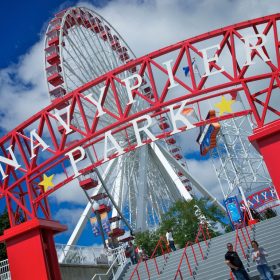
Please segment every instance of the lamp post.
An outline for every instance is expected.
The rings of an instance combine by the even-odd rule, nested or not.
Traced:
[[[102,240],[104,247],[104,248],[108,248],[107,247],[105,240],[105,235],[101,220],[100,214],[99,211],[99,204],[95,201],[92,206],[93,209],[96,216],[99,227],[100,227]]]

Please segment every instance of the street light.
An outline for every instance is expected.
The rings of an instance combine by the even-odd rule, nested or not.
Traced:
[[[95,201],[92,206],[93,209],[96,216],[99,227],[101,231],[102,243],[103,241],[104,248],[108,248],[107,247],[105,240],[105,235],[102,224],[100,215],[99,210],[99,204]]]

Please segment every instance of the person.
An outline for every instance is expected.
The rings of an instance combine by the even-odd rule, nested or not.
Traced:
[[[146,253],[145,249],[142,249],[142,259],[144,260],[148,260],[149,258],[149,257]]]
[[[260,275],[263,280],[272,280],[274,279],[271,272],[269,268],[266,260],[266,256],[268,255],[265,250],[261,247],[259,247],[259,245],[257,241],[253,240],[251,243],[253,249],[252,256],[253,261],[256,262],[257,266],[257,269]]]
[[[170,229],[169,228],[166,234],[166,239],[168,244],[172,251],[176,251],[176,249],[172,233],[172,230]]]
[[[133,265],[137,263],[136,254],[134,246],[131,241],[128,243],[128,247],[126,249],[127,255],[130,257],[131,261],[131,262]]]
[[[113,249],[115,248],[113,242],[112,238],[108,238],[107,243],[107,245],[108,249],[114,250]]]
[[[225,260],[226,264],[230,267],[234,275],[237,280],[250,280],[250,278],[244,267],[244,266],[240,258],[237,253],[233,250],[233,246],[232,243],[227,243],[227,248],[228,250],[226,254],[225,255]]]
[[[250,208],[250,211],[253,218],[254,219],[258,221],[262,220],[261,219],[261,217],[258,211],[253,208]]]
[[[136,249],[137,255],[137,259],[140,260],[144,260],[142,261],[147,260],[149,259],[149,258],[147,254],[146,254],[144,249],[143,249],[139,246],[138,245]]]

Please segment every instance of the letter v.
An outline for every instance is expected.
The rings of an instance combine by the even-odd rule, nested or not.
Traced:
[[[64,112],[66,109],[66,118],[67,122],[65,122],[61,116],[62,115],[64,114],[61,114],[61,111],[56,112],[56,113],[52,115],[55,116],[60,124],[64,127],[66,135],[67,134],[68,134],[72,132],[72,129],[70,127],[70,106],[72,105],[70,105],[63,109]]]

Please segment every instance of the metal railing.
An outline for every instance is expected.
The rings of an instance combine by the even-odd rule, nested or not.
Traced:
[[[8,259],[5,260],[1,261],[0,262],[0,280],[11,280],[11,277],[9,267]]]
[[[154,250],[151,256],[148,260],[152,260],[154,261],[154,265],[156,269],[158,275],[160,275],[160,271],[156,258],[159,255],[163,256],[164,257],[164,261],[166,264],[167,260],[166,254],[169,254],[171,250],[170,249],[165,239],[166,238],[160,237]],[[137,279],[140,280],[139,270],[138,272],[138,270],[141,263],[144,263],[148,279],[149,277],[150,279],[150,271],[147,263],[147,259],[145,258],[141,258],[138,262],[131,275],[129,279],[130,280],[133,278],[133,277],[135,273],[137,275]],[[158,255],[158,251],[160,251],[160,252]]]
[[[235,238],[234,251],[237,251],[238,243],[239,245],[243,256],[246,260],[248,259],[248,255],[246,253],[243,245],[241,239],[243,240],[247,248],[249,248],[251,245],[251,238],[248,229],[245,224],[242,225],[245,227],[238,228],[238,227],[234,230],[236,231]],[[234,280],[233,274],[231,270],[230,272],[230,278],[233,280]],[[252,226],[250,225],[249,224],[250,230],[252,230]]]
[[[106,273],[102,274],[95,274],[93,278],[90,280],[97,280],[108,279],[108,275],[112,277],[109,279],[116,280],[120,277],[119,276],[125,267],[127,263],[127,259],[125,253],[125,249],[126,247],[127,246],[123,245],[114,249],[108,249],[107,253],[108,255],[109,261],[109,263],[111,258],[112,262],[110,266],[110,267]]]
[[[195,239],[195,243],[189,241],[187,242],[183,252],[176,272],[174,278],[174,280],[180,275],[180,279],[184,279],[181,271],[181,267],[184,259],[185,259],[190,276],[194,276],[194,272],[192,268],[189,260],[190,256],[188,256],[187,249],[191,247],[191,251],[194,261],[194,263],[196,267],[199,265],[197,255],[194,249],[193,245],[197,244],[199,251],[200,252],[202,261],[205,259],[205,255],[201,247],[201,242],[204,242],[206,246],[207,250],[209,246],[209,242],[211,238],[207,227],[203,224],[199,225],[199,229]],[[199,241],[201,236],[202,234],[202,241]]]
[[[60,244],[56,244],[56,249],[59,262],[59,263],[64,264],[78,264],[82,265],[103,264],[109,264],[108,256],[108,252],[106,249],[98,247],[84,246],[70,245]]]

